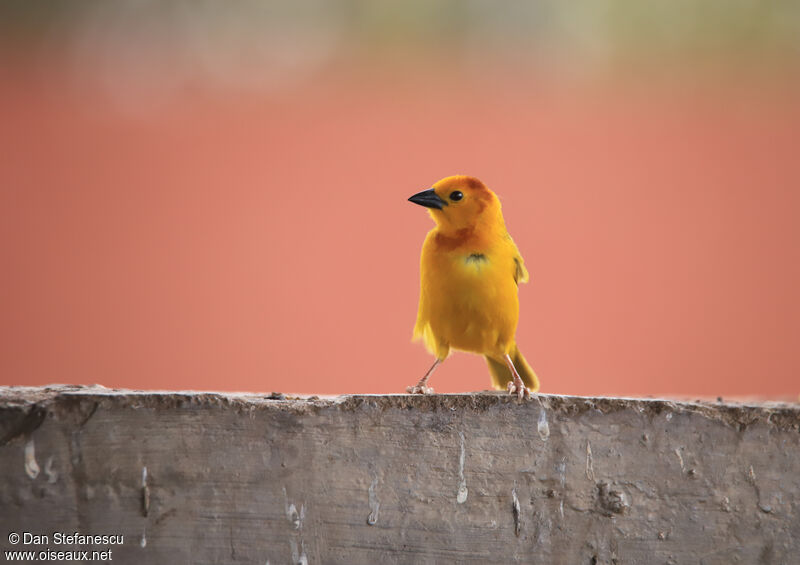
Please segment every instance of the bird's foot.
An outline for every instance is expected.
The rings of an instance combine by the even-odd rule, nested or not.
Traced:
[[[410,394],[433,394],[435,390],[431,387],[424,385],[416,384],[418,385],[410,386],[406,387],[406,392]]]
[[[524,384],[521,379],[518,381],[514,380],[509,382],[507,388],[509,394],[516,394],[520,400],[531,397],[531,392]]]

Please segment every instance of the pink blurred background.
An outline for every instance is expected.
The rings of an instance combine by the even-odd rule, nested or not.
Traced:
[[[44,15],[19,3],[7,9],[0,75],[0,384],[99,383],[109,387],[275,391],[324,394],[402,392],[426,371],[433,359],[410,339],[417,307],[419,249],[432,220],[406,198],[450,173],[478,176],[501,196],[508,227],[529,266],[532,282],[522,286],[518,342],[548,393],[796,397],[800,390],[800,126],[800,15],[739,3],[743,25],[730,14],[724,22],[679,2],[665,15],[649,16],[633,3],[612,17],[578,6],[543,3],[550,12],[495,14],[468,3],[449,3],[434,13],[427,3],[387,3],[395,11],[352,0],[301,11],[279,2],[273,12],[249,2],[226,8],[214,3],[176,3],[184,9],[168,11],[157,3],[119,4],[79,2],[63,13]],[[490,381],[482,358],[455,352],[431,382],[438,393],[486,389]]]

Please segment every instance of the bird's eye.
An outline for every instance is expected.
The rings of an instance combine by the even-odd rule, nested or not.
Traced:
[[[463,193],[460,191],[452,191],[449,196],[450,200],[455,201],[460,201],[463,197]]]

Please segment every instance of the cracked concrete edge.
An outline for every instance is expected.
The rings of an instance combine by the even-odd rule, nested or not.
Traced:
[[[679,400],[659,398],[599,397],[538,394],[530,400],[521,401],[503,392],[489,391],[449,394],[418,395],[400,394],[370,394],[329,396],[264,393],[111,389],[98,385],[57,385],[38,387],[0,386],[0,412],[17,412],[22,420],[12,430],[0,433],[0,445],[9,441],[11,437],[26,433],[38,427],[47,412],[62,413],[78,413],[85,423],[101,403],[119,406],[165,408],[190,405],[205,406],[223,406],[239,411],[274,409],[295,413],[314,412],[321,409],[356,410],[363,407],[378,409],[396,408],[428,411],[460,409],[482,411],[494,406],[512,404],[528,404],[533,407],[542,407],[555,414],[571,418],[591,410],[606,414],[626,410],[648,415],[657,415],[669,412],[696,414],[741,430],[759,422],[777,430],[800,431],[800,403],[765,401],[724,402]]]

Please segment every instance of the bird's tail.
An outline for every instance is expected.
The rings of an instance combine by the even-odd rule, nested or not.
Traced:
[[[526,386],[533,392],[539,391],[539,382],[535,373],[523,356],[515,344],[509,355],[516,369]],[[509,382],[513,381],[513,377],[505,362],[496,360],[486,356],[487,363],[492,377],[492,382],[495,389],[506,389]]]

